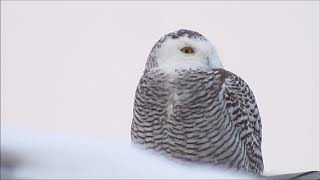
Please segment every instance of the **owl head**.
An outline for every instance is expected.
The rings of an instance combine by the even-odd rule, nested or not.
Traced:
[[[204,36],[197,32],[183,29],[167,34],[160,39],[153,47],[150,53],[147,61],[146,66],[145,73],[153,69],[159,69],[170,72],[181,69],[207,69],[222,68],[222,64],[213,45]]]

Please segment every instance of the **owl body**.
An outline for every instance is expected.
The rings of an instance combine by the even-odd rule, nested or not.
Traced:
[[[154,63],[153,65],[147,64],[144,74],[140,80],[137,88],[135,97],[131,133],[132,142],[142,144],[146,147],[176,158],[194,162],[199,162],[210,163],[243,170],[254,173],[261,174],[263,170],[263,162],[261,152],[261,124],[259,112],[252,92],[247,85],[241,78],[230,72],[225,70],[219,66],[220,62],[210,63],[210,58],[202,57],[199,55],[200,60],[196,62],[189,62],[180,66],[179,63],[184,61],[182,60],[171,64],[170,61],[174,61],[174,58],[168,58],[170,62],[161,60],[156,61],[157,55],[153,54],[154,58],[148,59],[149,63]],[[190,33],[190,32],[180,36],[189,38]],[[162,48],[156,44],[154,48]],[[189,57],[183,60],[191,60]],[[206,41],[201,38],[200,41]],[[178,30],[175,34],[179,34]]]

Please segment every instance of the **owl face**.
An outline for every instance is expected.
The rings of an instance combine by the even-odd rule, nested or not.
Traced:
[[[151,53],[153,56],[153,61],[156,61],[157,68],[167,71],[173,71],[181,69],[201,69],[222,68],[222,65],[219,59],[214,47],[205,37],[198,33],[193,31],[185,30],[181,30],[168,34],[158,41]]]

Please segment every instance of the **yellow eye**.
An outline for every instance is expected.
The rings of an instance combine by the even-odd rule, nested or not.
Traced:
[[[193,49],[190,47],[185,47],[181,49],[182,52],[187,54],[191,54],[194,53]]]

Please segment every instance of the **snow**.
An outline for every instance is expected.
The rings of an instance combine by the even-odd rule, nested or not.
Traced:
[[[147,151],[136,146],[128,142],[118,139],[109,139],[106,137],[101,137],[97,138],[65,135],[40,132],[35,132],[30,130],[12,129],[1,129],[1,160],[16,159],[16,164],[15,168],[12,172],[8,169],[2,168],[1,170],[2,176],[8,176],[13,178],[34,179],[57,179],[61,178],[66,179],[95,179],[99,178],[110,179],[127,179],[131,178],[138,179],[225,179],[244,179],[253,178],[246,175],[228,170],[215,168],[202,165],[188,165],[170,160],[161,156],[154,152]]]

